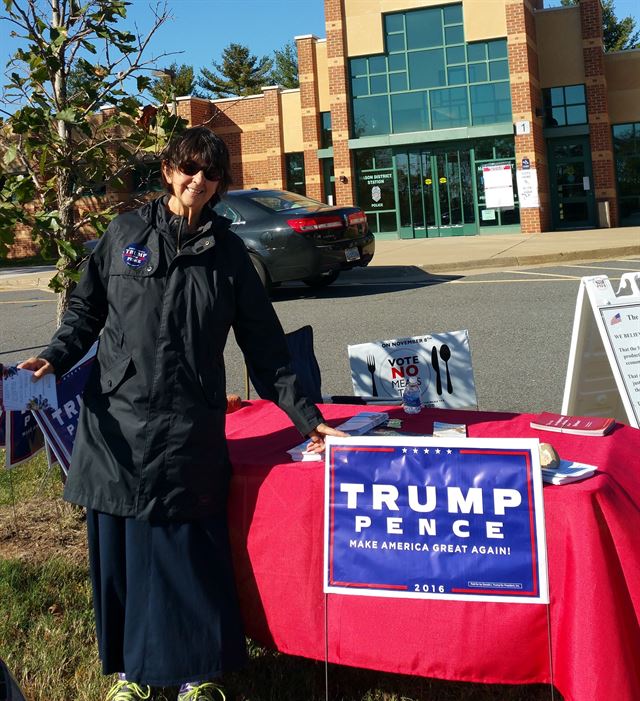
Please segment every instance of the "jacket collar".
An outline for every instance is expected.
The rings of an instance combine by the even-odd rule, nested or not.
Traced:
[[[167,206],[169,195],[164,195],[144,205],[140,210],[140,216],[150,225],[157,229],[162,236],[169,238],[174,246],[179,228],[183,226],[183,238],[182,250],[189,249],[195,253],[199,253],[210,248],[215,245],[215,234],[222,230],[224,220],[213,210],[216,200],[209,203],[203,208],[197,229],[189,234],[187,232],[187,218],[173,214]]]

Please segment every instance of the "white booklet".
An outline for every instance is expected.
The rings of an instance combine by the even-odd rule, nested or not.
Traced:
[[[7,411],[22,411],[38,409],[58,409],[55,374],[51,373],[36,381],[32,381],[33,371],[18,368],[14,366],[2,366],[2,391],[1,402]]]
[[[389,420],[387,412],[370,412],[364,411],[352,417],[336,428],[352,436],[356,436],[363,435],[377,426]],[[306,452],[311,441],[307,440],[297,446],[287,451],[293,460],[297,462],[306,461],[319,461],[324,459],[323,453],[310,453]]]
[[[560,466],[556,469],[548,469],[542,468],[542,477],[544,482],[559,485],[570,483],[591,477],[597,470],[596,466],[578,462],[565,460],[560,460]]]

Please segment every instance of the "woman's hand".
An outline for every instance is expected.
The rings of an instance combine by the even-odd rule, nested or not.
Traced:
[[[18,368],[34,371],[34,374],[32,378],[33,381],[39,380],[46,375],[55,372],[53,365],[43,358],[37,357],[32,357],[17,365]]]
[[[310,432],[309,437],[311,441],[305,452],[314,453],[322,453],[325,449],[325,445],[324,436],[348,437],[348,434],[342,431],[333,428],[324,423],[320,423],[314,430]]]
[[[227,408],[226,413],[229,414],[234,412],[238,410],[242,407],[242,401],[239,395],[235,394],[227,394]]]

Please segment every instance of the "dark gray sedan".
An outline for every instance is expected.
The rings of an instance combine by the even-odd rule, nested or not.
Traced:
[[[366,265],[372,260],[375,248],[374,236],[369,230],[365,214],[361,209],[351,206],[330,206],[295,193],[282,190],[253,190],[229,191],[215,207],[217,212],[232,221],[231,229],[241,237],[265,286],[282,282],[301,280],[311,287],[323,287],[332,283],[338,276],[340,271]]]

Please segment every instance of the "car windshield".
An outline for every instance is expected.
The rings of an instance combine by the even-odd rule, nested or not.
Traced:
[[[317,209],[326,205],[298,194],[290,192],[283,191],[281,192],[258,192],[254,195],[248,196],[252,201],[270,211],[277,212],[299,209]]]

